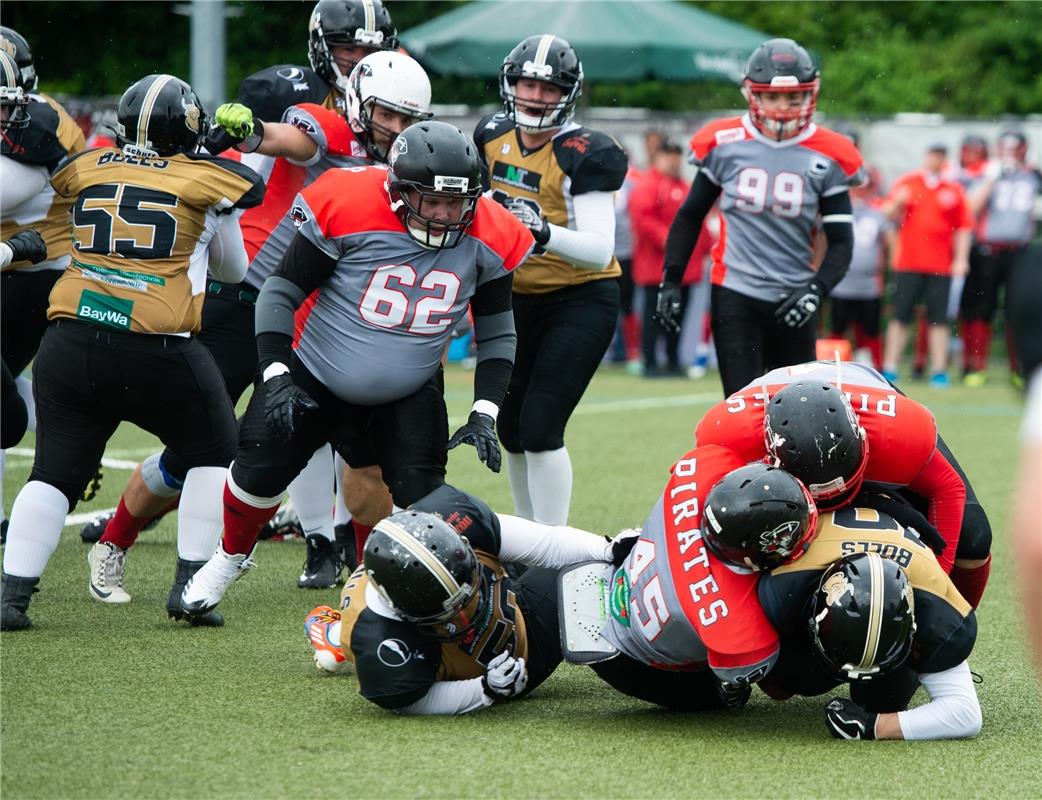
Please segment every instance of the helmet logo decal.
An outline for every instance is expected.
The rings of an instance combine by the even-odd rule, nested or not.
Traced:
[[[17,54],[17,49],[14,43],[6,38],[0,37],[0,48],[2,50],[13,58],[15,58]]]
[[[390,166],[393,166],[401,155],[407,154],[408,150],[408,142],[404,137],[400,136],[395,139],[388,155],[388,162]]]
[[[378,646],[377,652],[378,658],[386,667],[397,668],[405,665],[411,658],[411,653],[405,643],[399,639],[385,639]]]
[[[466,193],[469,188],[469,179],[461,176],[450,176],[436,175],[434,178],[434,190],[441,192]]]
[[[538,64],[531,61],[527,61],[523,63],[522,72],[522,76],[529,78],[547,80],[553,76],[553,67],[548,64]]]
[[[706,505],[704,511],[706,520],[717,534],[721,534],[722,527],[716,518],[711,506]],[[726,512],[726,506],[720,510]]]
[[[791,520],[780,524],[772,530],[761,533],[760,538],[761,550],[765,553],[777,553],[783,556],[788,556],[792,551],[792,540],[800,527],[800,522],[796,520]]]
[[[304,76],[303,70],[301,68],[293,66],[293,67],[278,69],[277,74],[279,77],[292,82],[302,80]]]
[[[182,107],[185,113],[186,126],[194,132],[200,133],[200,123],[201,113],[199,107],[193,103],[189,103],[183,98],[181,98]]]
[[[826,595],[825,601],[827,606],[832,606],[839,605],[844,596],[849,593],[853,597],[853,587],[843,572],[837,572],[828,578],[821,587],[821,591]]]
[[[300,229],[302,225],[309,221],[310,217],[302,206],[298,205],[294,205],[291,210],[290,214],[290,218],[296,228]]]

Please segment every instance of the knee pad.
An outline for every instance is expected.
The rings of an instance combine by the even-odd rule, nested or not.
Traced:
[[[992,541],[992,532],[989,520],[983,508],[978,503],[965,506],[961,532],[955,555],[960,559],[986,559],[990,553]]]
[[[519,427],[516,420],[501,414],[497,419],[496,429],[503,446],[508,452],[519,453],[523,451],[519,429]]]
[[[174,497],[180,493],[184,484],[184,475],[178,476],[172,473],[169,466],[165,463],[164,454],[154,454],[145,459],[142,463],[142,477],[146,486],[154,495],[162,497]]]
[[[527,452],[542,452],[560,449],[564,447],[563,432],[563,428],[554,430],[535,428],[526,430],[521,438],[522,451]]]

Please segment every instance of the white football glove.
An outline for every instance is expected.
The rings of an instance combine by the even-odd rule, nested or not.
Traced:
[[[527,685],[528,677],[524,658],[514,659],[507,651],[503,651],[489,662],[482,683],[485,694],[495,702],[504,702],[515,698],[523,692]]]

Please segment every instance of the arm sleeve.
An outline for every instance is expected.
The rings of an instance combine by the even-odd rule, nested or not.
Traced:
[[[257,300],[255,314],[255,329],[259,361],[261,369],[274,362],[288,363],[291,353],[294,328],[294,313],[307,296],[317,288],[334,270],[336,261],[299,233],[294,238],[275,273],[265,280]]]
[[[821,198],[820,205],[823,227],[827,242],[827,249],[821,266],[817,274],[817,281],[822,287],[826,295],[840,282],[849,269],[853,251],[854,240],[852,207],[849,192],[844,191]]]
[[[492,700],[484,694],[481,677],[467,680],[435,682],[421,699],[407,706],[394,709],[397,713],[405,715],[454,715],[463,714],[492,705]]]
[[[966,495],[966,485],[958,472],[938,449],[934,453],[920,473],[908,484],[908,488],[926,498],[928,502],[927,517],[945,539],[946,545],[944,552],[938,556],[938,562],[946,574],[951,572],[961,531]]]
[[[702,229],[702,224],[721,192],[721,187],[710,178],[705,170],[700,170],[693,182],[692,186],[671,225],[666,239],[664,265],[663,281],[679,285],[682,281],[683,275]]]
[[[249,262],[245,248],[237,214],[218,216],[218,227],[208,246],[208,270],[217,280],[229,283],[239,283],[245,277]]]
[[[39,194],[47,185],[49,178],[47,171],[44,167],[20,163],[4,156],[0,161],[0,196],[2,196],[5,214],[9,214],[21,204]]]
[[[474,400],[487,400],[499,407],[504,400],[513,366],[517,338],[511,306],[512,272],[487,282],[478,287],[470,303],[474,314],[474,331],[477,353],[477,362],[474,379]]]
[[[516,561],[529,566],[557,568],[587,561],[611,561],[611,544],[609,540],[599,535],[567,526],[549,526],[511,515],[497,514],[500,523],[501,537],[499,556],[503,561]]]
[[[920,740],[966,738],[976,736],[982,728],[982,714],[967,661],[963,661],[958,666],[942,672],[919,675],[921,684],[930,697],[930,702],[911,710],[899,712],[898,717],[904,740]]]
[[[544,249],[559,256],[578,268],[585,269],[603,270],[613,262],[615,227],[614,202],[612,193],[603,191],[591,191],[571,197],[576,230],[551,224],[550,237]]]

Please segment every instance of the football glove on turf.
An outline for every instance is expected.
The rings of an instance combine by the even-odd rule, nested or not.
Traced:
[[[824,708],[826,723],[830,733],[834,738],[852,740],[875,740],[875,726],[878,715],[867,711],[852,701],[841,698],[833,698]]]
[[[681,316],[682,292],[680,287],[670,282],[663,282],[659,288],[654,317],[667,332],[675,332],[680,330]]]
[[[265,397],[264,404],[265,420],[269,431],[276,440],[283,442],[290,441],[301,414],[318,410],[318,405],[314,399],[294,383],[292,378],[287,372],[270,378],[264,382]]]
[[[525,691],[528,680],[527,671],[524,658],[514,659],[507,651],[503,651],[489,662],[485,674],[482,679],[483,690],[487,696],[495,702],[504,702],[515,698]]]
[[[496,473],[500,472],[502,459],[499,443],[495,433],[495,421],[491,416],[477,411],[472,411],[467,422],[455,432],[449,441],[446,449],[451,450],[461,444],[472,444],[476,449],[479,460],[487,465],[489,469]]]
[[[788,326],[794,328],[801,327],[811,320],[816,312],[822,306],[823,291],[819,283],[812,280],[803,286],[793,289],[778,307],[775,312],[776,319]]]

